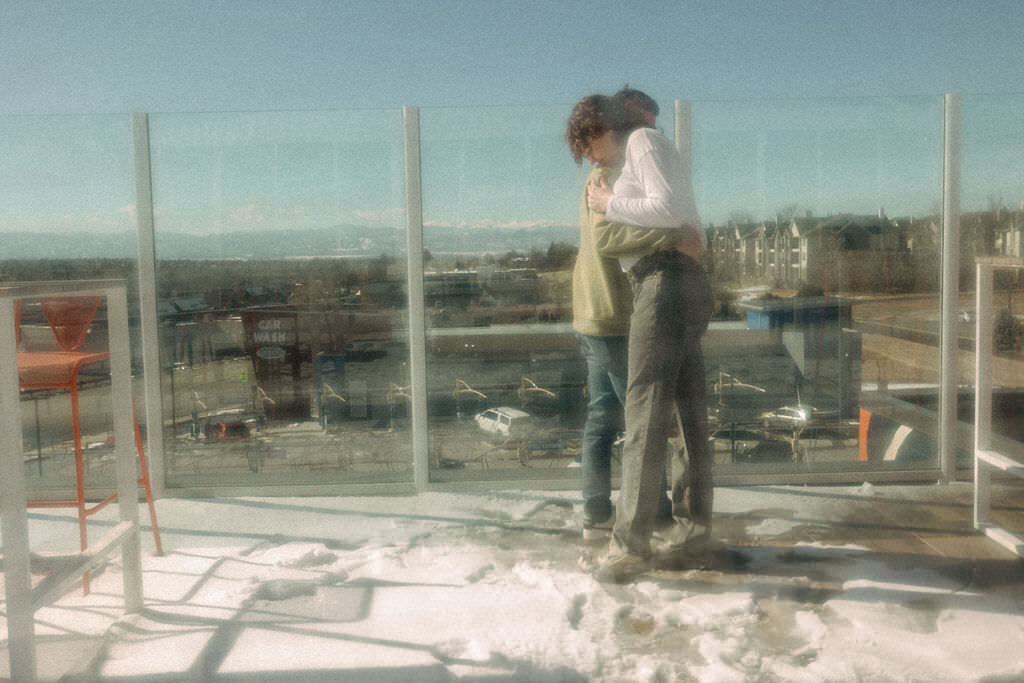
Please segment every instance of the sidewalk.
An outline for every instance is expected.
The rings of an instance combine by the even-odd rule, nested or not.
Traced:
[[[165,556],[152,556],[152,534],[143,533],[146,609],[119,621],[121,573],[115,561],[93,578],[94,593],[84,598],[76,591],[36,614],[40,680],[167,681],[414,681],[934,680],[1017,680],[1024,674],[1024,563],[971,529],[970,485],[858,487],[766,487],[717,489],[715,535],[727,545],[724,564],[711,570],[655,571],[623,586],[600,585],[591,578],[597,549],[580,542],[581,500],[570,492],[429,493],[414,497],[171,499],[158,501]],[[35,552],[68,552],[78,545],[73,510],[31,511],[30,534]],[[993,492],[995,519],[1013,530],[1024,530],[1022,488],[996,487]],[[98,528],[114,522],[105,512],[90,522]]]

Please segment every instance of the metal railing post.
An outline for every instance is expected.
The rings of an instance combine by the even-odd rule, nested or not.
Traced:
[[[679,154],[686,177],[690,178],[692,184],[692,147],[691,106],[689,101],[681,100],[674,100],[673,112],[674,116],[674,141]],[[673,481],[674,473],[673,474],[674,458],[669,458],[666,463],[665,472],[668,481]]]
[[[947,483],[955,479],[957,450],[956,445],[958,386],[957,366],[958,342],[959,280],[961,119],[961,100],[958,94],[946,94],[944,98],[943,119],[942,289],[941,296],[939,455],[942,481]]]
[[[122,540],[122,568],[126,613],[139,613],[143,606],[143,593],[141,569],[141,549],[139,529],[137,456],[134,437],[133,402],[131,396],[131,370],[129,329],[126,292],[123,287],[106,289],[109,327],[109,340],[112,405],[117,463],[116,470],[120,521],[132,523],[132,528]],[[155,518],[151,523],[156,524]]]
[[[674,133],[675,143],[688,176],[692,177],[692,139],[691,116],[691,106],[689,101],[674,100]]]
[[[419,108],[403,106],[403,132],[405,171],[406,228],[408,261],[407,266],[407,276],[411,386],[412,434],[414,483],[417,491],[424,491],[429,481],[429,447],[427,405],[425,319],[423,276],[423,229],[421,184]]]
[[[146,425],[146,450],[153,496],[158,498],[163,495],[165,479],[165,467],[163,441],[164,422],[162,401],[159,338],[158,304],[156,286],[155,229],[153,205],[151,163],[148,118],[146,113],[132,113],[131,118],[132,147],[136,196],[137,246],[137,272],[138,282]]]
[[[7,622],[10,677],[12,681],[35,681],[37,676],[34,631],[34,615],[29,561],[30,553],[27,518],[23,447],[13,298],[0,298],[0,475],[4,483],[0,491],[0,523],[3,539],[3,567],[5,587],[5,614]]]
[[[989,522],[990,498],[990,472],[977,454],[981,451],[988,451],[991,447],[992,364],[993,332],[992,319],[993,265],[978,263],[976,267],[976,290],[975,409],[974,460],[974,519],[976,528]]]

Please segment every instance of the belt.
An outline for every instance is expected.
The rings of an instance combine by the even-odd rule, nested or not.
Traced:
[[[700,267],[698,263],[682,252],[674,249],[670,250],[660,250],[642,257],[629,269],[629,275],[636,280],[641,280],[653,273],[665,270],[681,270],[687,267]]]

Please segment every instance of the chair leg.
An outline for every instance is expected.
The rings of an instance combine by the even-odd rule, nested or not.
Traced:
[[[78,518],[80,542],[80,550],[84,552],[88,546],[87,519],[88,513],[86,506],[84,484],[84,461],[81,440],[81,425],[77,385],[77,380],[70,386],[70,393],[73,433],[76,489],[76,502],[78,513]],[[83,595],[88,595],[90,591],[90,572],[85,572],[82,576],[82,585]]]
[[[88,538],[87,519],[90,514],[97,512],[109,502],[116,499],[116,494],[90,509],[86,503],[84,479],[84,455],[83,451],[77,377],[69,385],[73,433],[75,485],[75,496],[74,503],[78,513],[80,548],[83,553],[88,547]],[[139,462],[140,476],[137,481],[144,489],[154,536],[156,555],[163,555],[162,545],[153,495],[137,415],[133,407],[134,435]],[[85,572],[82,577],[83,596],[90,593],[90,572]]]
[[[77,387],[77,381],[71,388],[71,401],[75,456],[76,494],[79,522],[80,545],[82,552],[88,548],[87,522],[88,515],[101,509],[104,503],[90,511],[86,506],[84,483],[84,461],[81,440],[81,428]],[[156,554],[162,556],[163,552],[156,512],[141,435],[136,413],[133,408],[134,435],[141,473],[137,483],[143,486],[154,536]],[[87,571],[82,578],[83,594],[88,595],[90,591],[90,575]],[[117,498],[113,495],[107,502]]]

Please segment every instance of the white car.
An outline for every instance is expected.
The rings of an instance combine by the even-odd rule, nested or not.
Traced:
[[[531,421],[531,415],[523,410],[511,407],[497,407],[485,410],[475,416],[475,421],[481,429],[495,436],[506,438],[514,436],[522,436],[523,429]]]
[[[762,413],[759,418],[766,429],[781,429],[799,431],[807,426],[816,411],[813,407],[803,405],[799,406],[784,406],[768,412]]]

